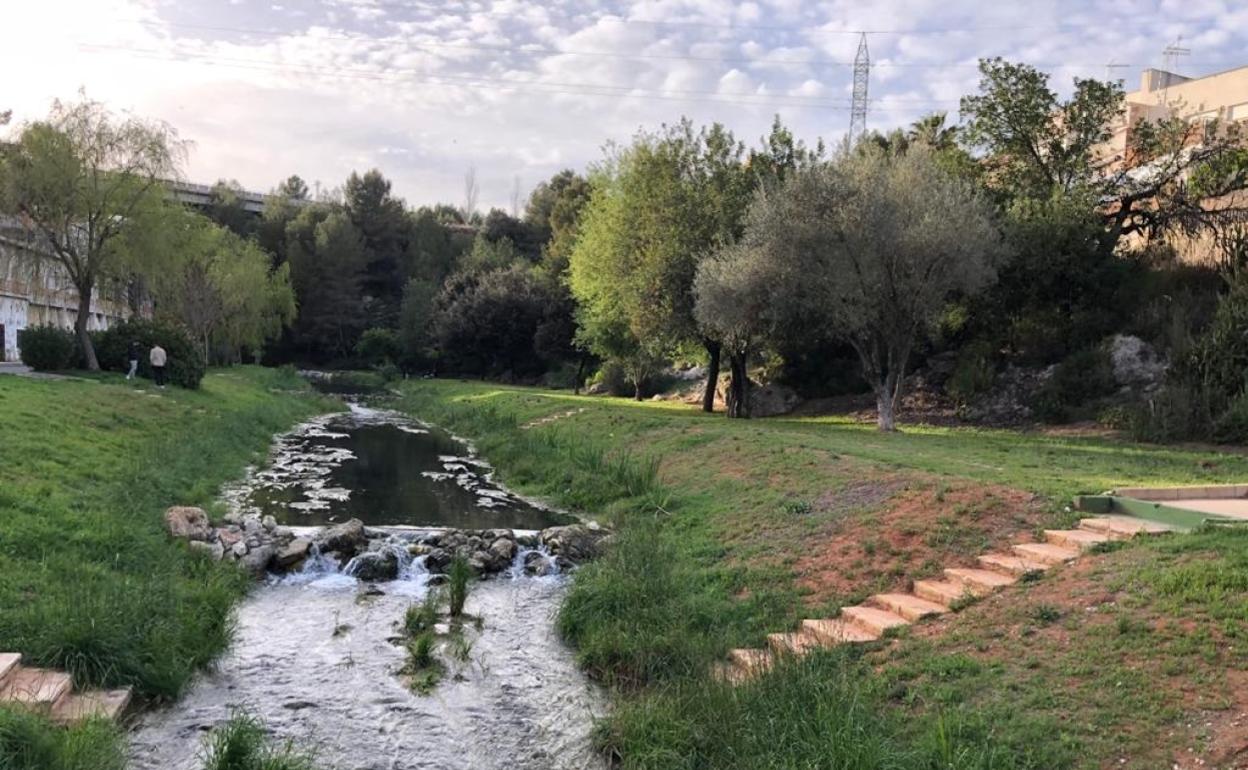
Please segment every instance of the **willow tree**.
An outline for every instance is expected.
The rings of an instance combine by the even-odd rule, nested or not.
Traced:
[[[823,320],[831,331],[851,344],[861,359],[863,374],[876,394],[879,429],[894,431],[896,410],[902,395],[906,369],[915,344],[954,296],[971,294],[993,282],[1003,250],[990,205],[970,183],[946,173],[929,150],[918,146],[899,156],[874,151],[846,154],[830,164],[794,174],[773,194],[758,196],[748,218],[744,243],[770,261],[778,282],[772,305]]]
[[[62,267],[77,294],[76,333],[89,369],[100,369],[88,329],[92,296],[106,279],[122,275],[125,249],[120,248],[128,229],[136,226],[142,212],[161,205],[165,196],[164,180],[176,177],[183,148],[173,129],[166,124],[110,114],[101,103],[85,99],[76,103],[55,103],[47,120],[26,124],[5,156],[2,172],[4,208],[15,211],[41,240],[53,259]]]

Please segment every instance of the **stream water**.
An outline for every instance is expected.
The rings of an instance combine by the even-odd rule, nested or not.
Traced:
[[[264,720],[276,739],[312,748],[326,770],[470,770],[575,770],[605,766],[589,745],[592,723],[607,707],[602,694],[578,671],[572,654],[553,630],[553,617],[566,588],[566,576],[524,577],[519,555],[511,574],[473,583],[465,611],[482,619],[481,627],[465,630],[471,648],[465,662],[441,652],[448,673],[429,695],[414,694],[398,677],[405,653],[393,642],[406,608],[426,595],[428,576],[418,558],[406,566],[399,580],[370,586],[342,573],[337,563],[311,558],[300,572],[270,579],[238,607],[235,643],[213,672],[205,673],[176,705],[142,714],[131,737],[134,770],[198,770],[204,736],[240,706]],[[359,514],[363,500],[390,501],[394,506],[372,516],[371,525],[403,524],[537,528],[564,517],[527,503],[489,481],[488,468],[453,438],[389,413],[355,407],[349,415],[317,419],[277,439],[269,468],[250,473],[247,484],[226,496],[236,508],[259,508],[291,522],[328,521]],[[438,443],[427,451],[407,445],[393,457],[379,446],[388,431]],[[364,462],[389,470],[379,473],[349,466]],[[310,501],[329,502],[309,509],[290,505]]]

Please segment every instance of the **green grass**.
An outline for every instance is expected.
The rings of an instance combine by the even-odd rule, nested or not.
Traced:
[[[68,670],[79,687],[131,685],[142,699],[175,698],[192,676],[226,647],[231,633],[231,609],[250,583],[236,569],[204,560],[163,535],[162,511],[171,504],[211,505],[222,482],[239,475],[247,463],[261,459],[273,434],[314,413],[333,408],[305,388],[292,372],[241,367],[208,375],[200,391],[155,390],[145,384],[134,387],[115,375],[80,381],[44,381],[0,376],[0,523],[0,649],[22,652],[26,663]]]
[[[114,725],[101,721],[91,721],[68,728],[61,728],[40,717],[25,711],[0,708],[0,770],[122,770],[126,766],[123,736]]]
[[[707,667],[733,646],[762,644],[766,632],[789,629],[808,612],[793,566],[818,543],[851,524],[870,530],[870,548],[859,542],[861,557],[828,553],[844,575],[861,571],[849,600],[880,590],[880,579],[852,560],[893,558],[901,576],[925,572],[986,548],[985,512],[975,505],[954,504],[955,493],[999,487],[1034,493],[1042,518],[1018,518],[1014,532],[1073,521],[1063,509],[1073,495],[1121,486],[1227,483],[1248,475],[1248,458],[1236,453],[1034,433],[910,426],[895,435],[837,418],[731,421],[668,403],[639,403],[469,382],[425,381],[402,384],[401,408],[472,439],[510,485],[602,520],[616,528],[615,544],[606,557],[578,571],[557,623],[590,674],[615,690],[618,706],[599,728],[599,744],[626,768],[1000,768],[1004,770],[1097,767],[1137,751],[1145,768],[1185,736],[1173,698],[1140,670],[1185,660],[1176,645],[1149,650],[1147,628],[1163,606],[1213,625],[1215,633],[1188,635],[1186,654],[1209,661],[1199,675],[1215,679],[1228,660],[1222,649],[1243,625],[1248,546],[1239,533],[1201,533],[1097,554],[1106,563],[1105,585],[1124,584],[1122,649],[1096,641],[1101,630],[1072,597],[1027,601],[1025,591],[1044,589],[1050,576],[1015,587],[1020,599],[1001,609],[1013,592],[960,608],[949,634],[935,643],[910,633],[883,650],[869,651],[871,666],[840,654],[814,656],[738,690],[711,683]],[[843,509],[818,503],[875,482],[888,488],[928,490],[945,512],[926,529],[893,524],[932,550],[931,558],[908,563],[881,531],[871,531],[886,494]],[[1079,680],[1082,700],[1061,695],[1083,654],[1099,661],[1102,670]],[[584,411],[530,430],[523,425],[576,406]],[[1133,732],[1130,721],[1139,709],[1148,709],[1150,732]],[[1143,656],[1128,663],[1113,659],[1113,649]],[[1042,652],[1021,654],[1032,645],[1063,663],[1055,669]],[[1155,557],[1152,569],[1138,555],[1146,550]],[[1057,646],[1072,635],[1071,649]]]

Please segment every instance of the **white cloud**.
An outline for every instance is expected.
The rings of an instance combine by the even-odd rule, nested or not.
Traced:
[[[958,97],[975,89],[977,57],[997,55],[1030,61],[1053,73],[1053,86],[1066,89],[1074,76],[1103,77],[1110,59],[1133,67],[1113,71],[1134,84],[1140,67],[1159,64],[1161,48],[1180,34],[1193,51],[1186,68],[1199,73],[1247,63],[1248,7],[1211,0],[1053,0],[1049,3],[1000,2],[988,9],[979,0],[833,0],[819,5],[798,0],[546,0],[425,0],[408,4],[382,0],[302,0],[271,5],[250,0],[47,0],[14,5],[0,29],[0,66],[9,76],[0,98],[19,120],[40,117],[54,98],[72,98],[79,87],[115,107],[167,120],[195,143],[187,174],[204,182],[226,176],[263,190],[293,172],[335,187],[354,169],[378,165],[413,204],[459,199],[464,168],[477,165],[484,204],[505,205],[517,174],[531,184],[564,166],[583,167],[601,156],[602,144],[686,115],[699,122],[722,121],[750,143],[762,135],[777,111],[803,138],[837,141],[846,124],[857,29],[869,29],[872,58],[870,127],[888,129],[937,108],[956,113]]]

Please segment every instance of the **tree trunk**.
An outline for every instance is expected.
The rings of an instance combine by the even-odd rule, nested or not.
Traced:
[[[574,395],[580,395],[582,386],[584,381],[584,372],[586,365],[587,356],[581,354],[578,361],[578,367],[574,379]]]
[[[75,330],[78,341],[82,349],[87,369],[91,371],[100,371],[100,365],[90,337],[88,327],[90,315],[91,298],[93,286],[91,281],[87,281],[82,285],[77,287],[78,291],[78,308],[75,323]]]
[[[634,399],[639,402],[643,401],[642,380],[640,376],[634,376]]]
[[[749,383],[747,369],[747,354],[734,352],[729,354],[730,374],[730,380],[727,398],[727,415],[731,418],[750,418],[749,391]]]
[[[891,432],[896,430],[895,423],[895,406],[892,389],[885,383],[881,383],[876,387],[877,399],[877,421],[878,429],[883,432]]]
[[[705,345],[709,358],[707,369],[707,380],[703,397],[702,408],[704,412],[710,413],[714,412],[714,403],[719,376],[722,345],[718,342],[706,340]]]

